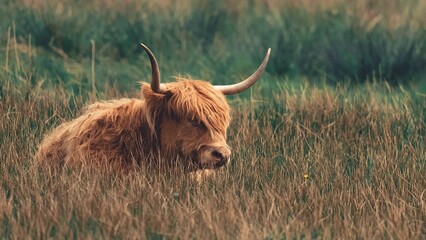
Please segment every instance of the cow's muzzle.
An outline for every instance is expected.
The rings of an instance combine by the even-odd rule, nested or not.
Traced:
[[[231,154],[231,150],[228,146],[214,147],[209,146],[205,146],[200,149],[200,151],[199,164],[200,168],[207,169],[216,169],[222,167],[228,163],[230,159]]]

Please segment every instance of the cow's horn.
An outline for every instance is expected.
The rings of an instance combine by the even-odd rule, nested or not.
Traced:
[[[271,48],[269,48],[263,61],[259,67],[251,76],[244,80],[238,83],[230,85],[215,85],[214,87],[225,95],[230,95],[239,93],[244,91],[252,86],[260,77],[264,71],[267,65],[269,58],[271,50]]]
[[[152,72],[151,87],[152,91],[157,93],[161,93],[164,89],[162,88],[164,88],[160,83],[160,72],[157,61],[154,55],[149,48],[142,43],[141,44],[142,48],[145,50],[150,60]]]

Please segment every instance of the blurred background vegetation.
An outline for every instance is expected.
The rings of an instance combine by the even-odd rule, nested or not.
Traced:
[[[151,48],[159,61],[164,82],[171,81],[170,77],[182,74],[197,79],[203,79],[222,84],[236,82],[254,71],[263,58],[267,48],[272,47],[272,55],[267,71],[267,79],[259,84],[258,88],[272,89],[289,79],[293,82],[300,81],[338,83],[362,83],[366,81],[387,81],[391,86],[404,85],[424,94],[426,87],[426,2],[419,0],[362,0],[358,1],[342,0],[283,0],[252,0],[243,2],[234,0],[206,1],[180,0],[143,1],[129,0],[124,1],[102,0],[81,1],[73,0],[47,1],[36,0],[1,0],[0,15],[0,62],[2,79],[31,87],[47,88],[59,84],[79,94],[91,91],[91,80],[94,74],[97,89],[102,91],[105,86],[114,86],[121,92],[137,89],[138,81],[149,80],[150,63],[138,43],[143,42]]]

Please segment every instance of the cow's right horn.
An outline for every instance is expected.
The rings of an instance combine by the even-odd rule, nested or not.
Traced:
[[[149,48],[142,43],[141,44],[142,48],[145,50],[150,60],[152,72],[151,87],[152,91],[158,93],[160,93],[164,91],[164,87],[161,83],[160,85],[160,72],[157,61],[154,55]]]

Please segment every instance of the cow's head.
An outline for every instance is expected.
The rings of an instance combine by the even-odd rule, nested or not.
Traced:
[[[167,156],[178,155],[184,158],[191,160],[193,164],[199,168],[205,168],[210,169],[219,168],[229,162],[231,151],[226,142],[226,133],[230,122],[229,107],[224,96],[239,93],[251,87],[260,77],[264,71],[268,61],[270,53],[269,49],[260,67],[249,77],[245,80],[237,84],[229,85],[213,86],[209,82],[196,80],[180,79],[175,82],[164,84],[160,84],[160,71],[156,60],[153,54],[145,45],[141,44],[147,53],[150,59],[152,70],[152,79],[150,84],[144,83],[142,87],[142,93],[146,103],[147,115],[148,123],[151,129],[155,130],[155,136],[160,145],[160,152]]]

